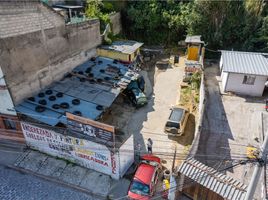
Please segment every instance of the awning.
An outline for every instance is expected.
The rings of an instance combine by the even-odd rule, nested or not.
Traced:
[[[247,186],[244,184],[236,180],[221,173],[210,167],[209,167],[198,161],[193,158],[184,161],[180,166],[178,170],[179,173],[183,174],[201,185],[216,193],[226,199],[231,200],[243,200],[246,194]]]

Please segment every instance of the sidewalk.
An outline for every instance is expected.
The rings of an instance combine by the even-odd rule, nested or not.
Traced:
[[[127,192],[130,181],[124,178],[119,180],[114,180],[109,176],[77,165],[64,160],[55,158],[39,152],[32,150],[27,150],[18,157],[14,164],[9,167],[22,172],[23,172],[32,174],[39,177],[53,182],[59,184],[75,189],[88,194],[92,195],[101,199],[115,199],[127,195]]]
[[[20,156],[26,146],[25,145],[25,144],[14,141],[7,140],[1,139],[0,142],[0,164],[3,165],[9,165],[14,163],[18,157],[19,156]]]

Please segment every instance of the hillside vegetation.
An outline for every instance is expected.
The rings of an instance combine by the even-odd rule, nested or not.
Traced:
[[[202,35],[202,39],[206,42],[207,48],[216,49],[229,49],[251,51],[257,51],[268,52],[268,4],[266,0],[222,1],[206,1],[202,0],[186,1],[164,0],[129,1],[87,0],[88,5],[87,16],[97,16],[103,21],[108,22],[107,14],[115,10],[122,10],[122,19],[124,27],[124,33],[127,38],[141,41],[147,44],[177,45],[177,41],[184,40],[186,35]]]
[[[202,35],[203,40],[207,43],[209,48],[218,49],[229,49],[255,51],[261,51],[268,52],[268,10],[267,1],[254,1],[250,0],[242,1],[203,1],[199,0],[191,1],[175,1],[169,0],[165,1],[149,0],[147,1],[130,1],[124,11],[125,17],[125,26],[126,34],[131,38],[141,40],[147,43],[153,44],[157,44],[161,43],[166,45],[175,44],[180,40],[184,40],[187,34],[196,35],[194,34]]]

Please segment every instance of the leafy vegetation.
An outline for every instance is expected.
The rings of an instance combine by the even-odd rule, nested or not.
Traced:
[[[87,0],[86,11],[85,13],[88,18],[98,18],[100,21],[101,30],[103,31],[104,30],[106,25],[111,23],[109,15],[110,14],[114,11],[113,4],[107,1],[95,0]]]
[[[126,34],[131,38],[143,41],[149,44],[157,44],[161,43],[166,45],[175,44],[180,40],[184,40],[186,35],[202,35],[203,40],[208,44],[207,48],[218,49],[229,49],[255,51],[261,51],[268,52],[268,8],[267,1],[261,0],[254,1],[250,0],[240,1],[204,1],[200,0],[190,1],[182,1],[168,0],[164,1],[152,0],[146,1],[130,1],[124,11],[125,15],[124,21]]]
[[[198,93],[200,88],[201,80],[201,72],[197,72],[199,71],[195,72],[191,77],[191,79],[190,83],[191,81],[191,86],[193,90],[194,90]]]
[[[181,88],[180,100],[180,104],[186,107],[190,108],[191,111],[196,111],[194,110],[198,107],[199,101],[199,92],[201,81],[201,72],[195,72],[191,77],[191,79],[190,84]]]
[[[147,1],[137,1],[129,2],[126,12],[127,18],[126,17],[127,23],[126,30],[129,37],[144,41],[153,44],[166,43],[164,44],[177,43],[179,39],[183,39],[184,35],[186,34],[185,17],[190,11],[188,5],[181,2],[180,3],[173,1],[164,1],[151,0]]]

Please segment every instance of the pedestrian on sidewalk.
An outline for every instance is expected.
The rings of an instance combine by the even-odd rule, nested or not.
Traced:
[[[147,143],[147,147],[148,153],[152,154],[152,148],[153,142],[151,138],[148,138]]]

